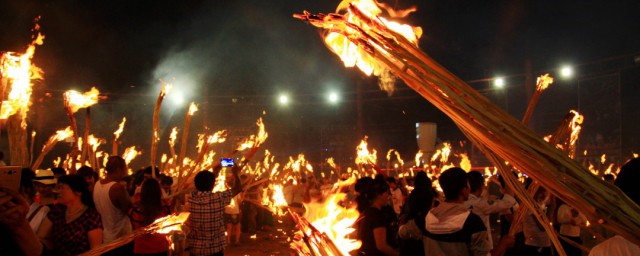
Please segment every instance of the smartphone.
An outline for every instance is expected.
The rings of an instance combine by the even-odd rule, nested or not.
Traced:
[[[233,167],[234,165],[234,160],[231,158],[225,158],[221,159],[221,166],[224,167]]]
[[[19,190],[21,175],[21,171],[22,167],[18,166],[2,166],[4,167],[0,167],[0,187],[9,189],[14,191],[18,191]]]

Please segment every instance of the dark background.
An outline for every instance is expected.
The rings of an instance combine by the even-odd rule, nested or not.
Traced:
[[[34,86],[33,105],[29,113],[29,130],[38,130],[36,149],[56,130],[69,125],[62,107],[61,93],[70,89],[85,91],[94,85],[108,98],[92,108],[93,134],[108,139],[124,115],[128,120],[120,148],[135,144],[147,150],[150,144],[152,112],[162,79],[174,83],[175,90],[163,105],[161,125],[163,129],[160,152],[167,152],[166,141],[173,126],[181,127],[188,102],[195,101],[202,108],[193,119],[190,144],[195,146],[196,136],[205,126],[213,130],[229,129],[233,141],[255,132],[255,120],[263,114],[269,137],[265,146],[282,161],[290,155],[305,153],[313,162],[332,156],[345,165],[351,164],[357,142],[367,134],[370,145],[378,150],[380,160],[388,148],[398,149],[407,161],[417,152],[415,122],[437,122],[439,141],[452,141],[457,151],[476,152],[470,147],[456,146],[465,138],[448,118],[400,82],[396,93],[390,96],[378,89],[374,78],[365,77],[358,70],[348,69],[324,46],[316,28],[292,18],[292,14],[307,10],[313,13],[332,13],[340,1],[301,0],[175,1],[155,1],[1,0],[0,5],[0,51],[23,51],[30,40],[34,17],[41,16],[41,31],[46,37],[43,45],[37,48],[33,62],[45,71],[45,79]],[[409,23],[423,27],[424,33],[419,46],[442,64],[516,117],[522,117],[528,101],[525,86],[525,63],[529,63],[534,77],[549,71],[557,80],[542,96],[530,125],[542,135],[549,134],[571,108],[585,113],[585,127],[580,147],[589,149],[588,156],[596,160],[604,152],[619,162],[639,151],[640,47],[640,3],[636,1],[400,1],[386,1],[400,8],[416,5],[419,10],[408,18]],[[561,65],[573,65],[576,75],[570,79],[561,79],[557,71]],[[327,90],[340,91],[341,102],[330,106],[324,99]],[[507,86],[502,90],[492,89],[491,77],[507,76]],[[278,106],[277,97],[282,91],[293,97],[289,106]],[[358,134],[357,94],[362,96],[362,131]],[[59,145],[49,158],[66,152],[69,145]],[[0,147],[8,153],[7,134],[3,131]],[[84,121],[83,110],[77,116],[81,133]],[[221,151],[231,150],[233,142],[215,148]],[[148,155],[143,155],[135,165],[145,165]],[[185,103],[175,104],[172,98],[181,95]],[[474,165],[484,164],[481,157],[474,156]],[[110,144],[101,148],[110,151]]]

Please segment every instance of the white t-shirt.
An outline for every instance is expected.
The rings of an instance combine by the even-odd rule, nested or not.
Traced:
[[[30,226],[34,232],[38,233],[37,232],[42,222],[47,215],[50,210],[51,209],[47,206],[42,206],[29,222]],[[40,205],[34,202],[30,205],[30,206],[28,214],[27,213],[27,218],[29,218],[40,206]]]

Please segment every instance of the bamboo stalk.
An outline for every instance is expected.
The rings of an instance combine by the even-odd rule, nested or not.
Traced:
[[[156,179],[156,169],[155,165],[157,152],[157,145],[159,138],[159,115],[163,99],[171,88],[171,85],[166,84],[165,85],[163,81],[163,86],[160,92],[156,102],[153,114],[153,123],[152,138],[150,154],[150,163],[152,170],[152,177]]]
[[[87,107],[86,109],[85,128],[84,132],[82,149],[81,160],[80,160],[83,166],[87,160],[89,153],[89,149],[90,147],[89,142],[90,124],[91,120],[90,116],[90,107]]]
[[[33,155],[34,147],[36,132],[34,131],[32,131],[31,136],[30,146],[29,157],[29,166],[31,166],[33,162]]]
[[[548,74],[547,74],[538,78],[536,89],[531,99],[530,100],[528,105],[524,116],[522,120],[523,124],[527,125],[529,121],[532,116],[533,112],[541,94],[548,86],[549,84],[553,82],[553,79],[548,76]]]

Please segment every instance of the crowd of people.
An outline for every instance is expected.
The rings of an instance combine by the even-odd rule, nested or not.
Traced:
[[[418,172],[412,180],[401,179],[403,184],[398,184],[394,178],[378,175],[374,178],[366,177],[359,179],[354,186],[358,210],[362,216],[357,223],[357,237],[362,243],[357,255],[526,255],[557,255],[557,251],[553,248],[549,235],[531,212],[525,212],[524,220],[513,227],[516,231],[516,235],[509,235],[514,214],[520,206],[519,201],[505,184],[503,178],[498,175],[485,179],[482,173],[475,171],[467,172],[456,167],[443,171],[437,179],[442,191],[437,191],[432,185],[432,180],[423,172]],[[578,256],[583,255],[581,234],[583,230],[589,228],[585,216],[575,209],[549,194],[544,188],[539,188],[533,199],[542,211],[547,214],[560,238],[563,249],[568,256]],[[605,240],[591,249],[588,255],[640,255],[640,249],[636,244],[603,229],[599,229],[599,236]],[[635,158],[624,165],[616,178],[606,176],[605,180],[617,186],[636,203],[640,203],[640,192],[634,184],[640,183],[640,158]],[[490,218],[499,218],[499,227],[490,223]],[[526,188],[532,184],[532,180],[528,178],[525,182]],[[589,230],[597,233],[598,228],[594,227]],[[410,192],[402,187],[413,188]]]
[[[18,191],[0,187],[0,255],[78,255],[97,247],[131,235],[134,230],[151,224],[159,218],[181,211],[186,211],[191,214],[185,224],[186,242],[190,255],[223,255],[224,247],[231,243],[230,236],[235,235],[234,244],[240,243],[240,206],[244,204],[243,199],[243,187],[239,174],[241,167],[232,167],[227,191],[213,192],[216,178],[223,169],[204,170],[196,174],[193,180],[193,190],[185,196],[170,196],[173,179],[157,172],[154,178],[151,167],[139,170],[133,175],[127,175],[128,168],[123,158],[115,156],[109,158],[105,168],[106,175],[103,179],[90,167],[84,166],[71,175],[61,168],[34,171],[28,168],[21,169],[20,185]],[[168,255],[170,243],[166,234],[145,234],[136,237],[133,241],[101,255]]]
[[[272,196],[274,192],[268,181],[247,187],[247,177],[240,174],[241,166],[232,167],[226,179],[226,190],[213,190],[222,168],[201,171],[193,178],[193,189],[185,197],[171,196],[173,180],[150,167],[136,171],[133,175],[127,175],[128,168],[123,158],[114,156],[109,158],[105,168],[106,175],[102,180],[92,168],[84,166],[71,175],[61,168],[34,171],[27,168],[22,170],[19,191],[0,188],[0,255],[76,255],[132,234],[133,230],[149,225],[159,218],[178,212],[187,211],[191,215],[185,224],[186,242],[189,255],[223,255],[226,246],[239,244],[241,232],[256,233],[274,226],[274,215],[263,203],[263,198]],[[555,255],[549,236],[531,212],[526,213],[524,220],[513,227],[517,231],[515,236],[509,235],[514,214],[520,206],[518,199],[499,175],[485,178],[482,173],[454,167],[443,171],[437,179],[439,190],[434,187],[435,182],[424,172],[418,172],[411,179],[380,175],[360,178],[349,189],[345,205],[355,205],[361,216],[355,224],[357,238],[363,245],[353,254],[370,256],[381,255]],[[548,215],[562,240],[563,250],[570,256],[584,254],[577,245],[582,244],[581,233],[588,225],[584,215],[540,188],[532,199]],[[282,189],[289,210],[302,214],[306,211],[314,211],[304,204],[321,200],[337,191],[329,179],[308,176],[297,180],[288,180]],[[146,234],[137,237],[130,243],[102,255],[167,255],[170,244],[166,234]],[[624,165],[616,177],[604,177],[607,181],[617,186],[636,202],[640,202],[639,190],[635,187],[640,181],[640,158],[635,158]],[[640,255],[638,246],[603,229],[601,237],[608,239],[591,249],[590,255]],[[491,220],[500,219],[499,229]],[[533,181],[527,180],[524,185],[529,187]]]

